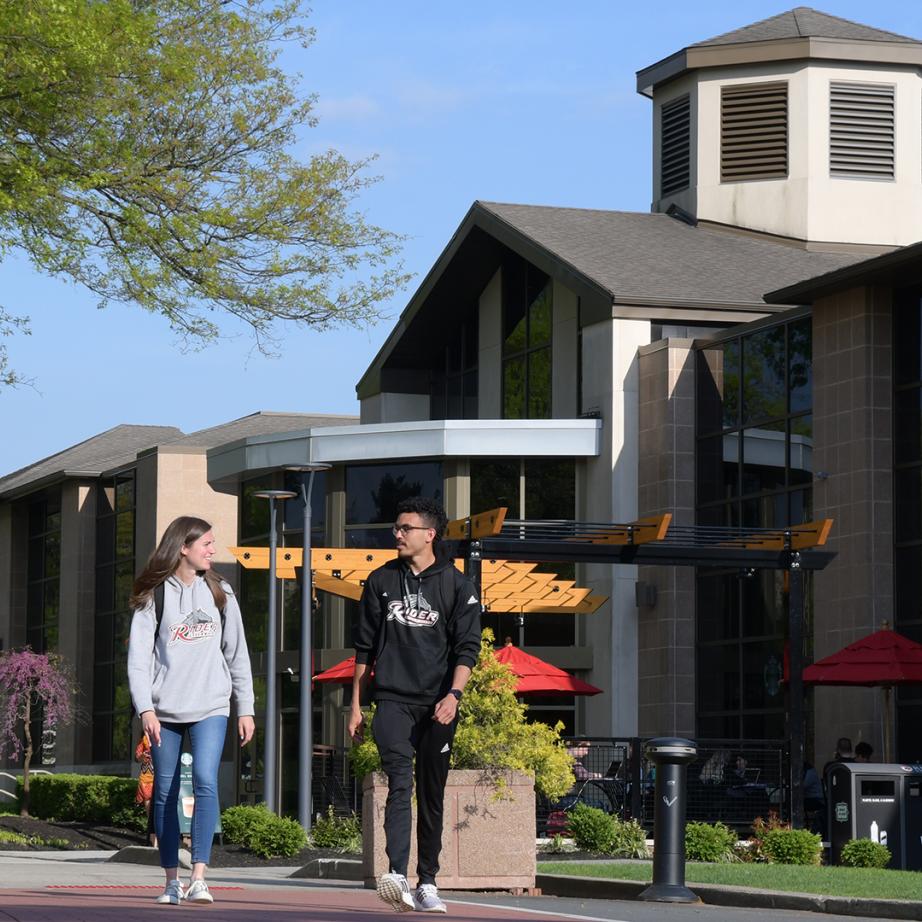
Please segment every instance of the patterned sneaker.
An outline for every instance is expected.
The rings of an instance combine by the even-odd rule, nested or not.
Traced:
[[[416,907],[406,877],[401,874],[390,872],[379,877],[377,884],[377,894],[382,900],[390,905],[397,912],[405,912],[414,911]]]
[[[156,903],[161,904],[179,905],[185,896],[181,881],[177,878],[170,881],[166,884],[164,891],[161,895],[156,898]]]
[[[422,912],[443,913],[447,912],[446,906],[439,897],[436,885],[432,884],[421,884],[416,891],[415,900],[415,910]]]
[[[208,904],[213,903],[213,898],[209,891],[208,887],[204,880],[200,879],[194,879],[190,882],[190,886],[185,896],[186,901],[190,903]]]

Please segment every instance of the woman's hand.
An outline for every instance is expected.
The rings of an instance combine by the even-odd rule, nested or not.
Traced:
[[[159,746],[161,741],[160,730],[160,723],[153,710],[146,710],[140,715],[143,729],[150,741],[152,746]]]
[[[255,721],[252,715],[238,717],[238,733],[241,745],[247,745],[253,737],[255,732]]]

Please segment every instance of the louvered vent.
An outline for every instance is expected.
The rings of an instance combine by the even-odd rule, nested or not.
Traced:
[[[723,87],[721,95],[721,181],[733,181],[786,177],[788,172],[788,103],[786,82],[768,83]]]
[[[690,182],[690,97],[687,95],[663,105],[661,112],[661,197],[689,187]]]
[[[831,82],[830,88],[830,175],[890,179],[894,178],[895,141],[895,89],[894,85],[844,82]]]

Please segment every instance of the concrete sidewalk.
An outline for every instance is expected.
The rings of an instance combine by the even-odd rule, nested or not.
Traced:
[[[0,917],[21,922],[90,922],[142,917],[171,910],[152,901],[162,888],[162,871],[156,866],[111,862],[112,852],[36,852],[0,851]],[[314,880],[291,876],[298,867],[262,867],[211,869],[207,877],[216,901],[212,907],[182,907],[182,911],[216,912],[233,922],[292,922],[295,914],[300,922],[368,922],[368,914],[392,914],[374,893],[355,881]],[[461,922],[527,922],[581,918],[603,920],[686,918],[679,906],[635,902],[643,883],[539,874],[537,883],[546,896],[539,897],[443,892],[452,919]],[[711,918],[724,915],[728,906],[791,918],[845,918],[922,920],[922,902],[847,899],[694,884],[691,889],[713,908],[686,906],[694,915],[711,912]]]

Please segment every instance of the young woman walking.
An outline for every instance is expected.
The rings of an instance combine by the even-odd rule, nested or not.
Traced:
[[[254,698],[250,663],[239,606],[230,586],[211,570],[216,543],[209,522],[185,515],[171,522],[143,572],[136,580],[130,604],[134,611],[129,639],[128,678],[133,702],[150,742],[154,773],[154,824],[167,885],[156,902],[177,905],[184,899],[196,903],[214,902],[204,878],[219,813],[217,786],[219,766],[233,694],[238,715],[238,733],[242,746],[249,742],[254,732]],[[180,758],[184,734],[190,736],[195,804],[191,831],[192,873],[188,892],[178,878],[179,823],[177,809]]]

